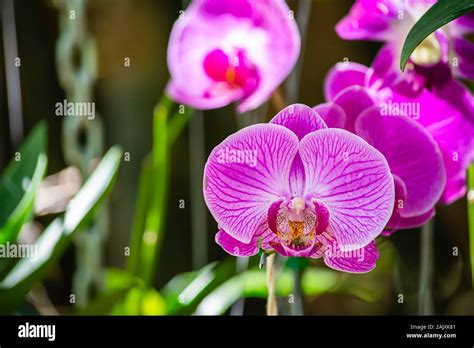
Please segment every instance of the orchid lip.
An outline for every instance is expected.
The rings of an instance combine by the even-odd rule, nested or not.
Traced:
[[[273,233],[277,235],[279,240],[278,244],[289,254],[295,254],[308,253],[317,246],[318,248],[317,236],[322,233],[327,229],[329,220],[329,212],[325,206],[313,199],[304,198],[300,196],[296,196],[289,199],[281,199],[275,202],[270,206],[268,214],[268,224]]]
[[[225,52],[221,49],[215,49],[209,52],[208,52],[203,61],[203,67],[206,74],[210,79],[218,83],[222,83],[230,89],[242,89],[245,95],[252,93],[258,85],[258,75],[256,67],[248,59],[244,50],[238,49],[234,49],[230,52]]]

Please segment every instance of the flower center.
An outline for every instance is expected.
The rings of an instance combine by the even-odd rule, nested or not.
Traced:
[[[432,34],[424,40],[421,43],[415,50],[411,56],[411,60],[415,63],[419,65],[431,65],[436,63],[440,61],[441,57],[441,47],[435,35]]]
[[[294,249],[299,250],[313,247],[316,241],[316,236],[327,230],[329,219],[329,212],[323,205],[315,201],[308,201],[301,197],[293,197],[292,199],[282,202],[278,202],[269,210],[269,225],[273,232],[279,237],[282,245]]]
[[[236,50],[229,54],[220,49],[215,49],[207,54],[203,63],[204,70],[208,77],[217,82],[224,82],[230,89],[239,88],[243,90],[245,96],[254,91],[258,83],[258,74],[256,69],[247,58],[243,50]]]

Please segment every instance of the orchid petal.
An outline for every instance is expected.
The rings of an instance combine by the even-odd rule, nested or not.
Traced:
[[[366,273],[372,270],[376,267],[376,262],[379,257],[379,253],[375,245],[375,241],[372,241],[364,247],[359,249],[348,251],[342,251],[336,241],[328,239],[324,246],[324,261],[327,266],[336,270],[351,273]]]
[[[357,136],[341,129],[324,129],[307,135],[301,142],[299,151],[305,170],[306,177],[305,188],[305,196],[311,196],[326,206],[330,213],[330,220],[329,225],[339,243],[342,250],[351,250],[360,248],[366,245],[382,232],[392,213],[394,204],[394,187],[393,178],[386,160],[381,153]]]
[[[343,62],[341,63],[337,63],[328,73],[325,79],[324,84],[324,93],[326,101],[332,101],[336,95],[348,87],[356,85],[363,86],[365,85],[366,75],[368,68],[361,64],[349,62]]]
[[[254,236],[250,243],[246,244],[239,241],[231,236],[223,230],[219,230],[215,237],[216,243],[220,245],[225,251],[231,255],[235,256],[246,257],[256,255],[259,251],[258,244],[259,246],[259,240],[262,240],[262,246],[267,247],[264,249],[269,249],[269,243],[277,238],[273,233],[267,229],[260,235]]]
[[[337,95],[334,99],[334,103],[343,109],[346,117],[345,129],[353,133],[356,120],[362,112],[371,107],[374,106],[374,100],[369,94],[367,89],[363,87],[359,86],[353,86],[345,89]]]
[[[221,228],[234,238],[244,243],[249,243],[257,232],[267,226],[267,213],[270,205],[281,197],[289,196],[289,178],[291,166],[298,149],[298,139],[294,133],[282,126],[270,124],[261,124],[247,127],[230,136],[215,148],[210,155],[205,167],[204,178],[204,196],[209,209]]]
[[[271,123],[283,126],[294,132],[300,140],[306,135],[317,130],[327,128],[327,126],[319,114],[309,107],[303,104],[293,104],[280,111],[270,122]]]
[[[263,0],[259,1],[239,0],[194,0],[179,19],[174,24],[169,42],[167,60],[171,76],[171,80],[166,89],[168,95],[178,102],[200,109],[210,109],[224,106],[240,100],[239,113],[256,108],[268,99],[271,94],[290,72],[296,62],[300,49],[300,38],[295,20],[288,16],[289,8],[283,0]],[[233,60],[240,55],[244,58],[246,67],[236,65],[235,72],[243,71],[244,81],[235,84],[232,78],[228,81],[216,81],[214,76],[218,69],[207,64],[209,55],[221,51],[228,55],[229,60]],[[225,76],[220,64],[220,75]],[[238,73],[235,78],[239,78]]]
[[[393,22],[397,20],[398,10],[403,8],[402,6],[403,2],[395,0],[358,0],[352,7],[348,15],[339,22],[336,27],[336,31],[341,38],[349,40],[373,40],[380,41],[387,40],[393,37]]]
[[[323,119],[329,128],[339,128],[344,129],[346,125],[346,116],[344,110],[338,105],[334,103],[325,103],[317,105],[313,108]]]
[[[408,217],[413,217],[424,213],[431,209],[438,202],[445,187],[446,177],[442,154],[436,142],[427,130],[407,115],[400,115],[382,114],[384,108],[375,107],[364,112],[358,119],[356,123],[356,133],[382,153],[385,157],[390,167],[391,172],[402,180],[406,188],[406,200],[403,204],[403,216]]]

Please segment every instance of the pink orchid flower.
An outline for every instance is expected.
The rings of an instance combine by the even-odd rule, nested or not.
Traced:
[[[343,129],[328,129],[321,117],[309,107],[297,103],[284,109],[268,124],[258,124],[247,127],[228,137],[212,151],[205,166],[204,179],[204,195],[208,208],[220,227],[215,241],[233,256],[254,256],[261,248],[268,251],[275,251],[284,256],[323,258],[328,267],[348,272],[368,272],[374,268],[378,255],[374,240],[383,230],[391,216],[394,204],[394,182],[387,161],[381,153],[362,139]]]
[[[396,210],[392,228],[407,228],[420,226],[434,214],[433,206],[438,202],[449,204],[466,194],[466,169],[474,159],[474,100],[466,88],[450,77],[442,85],[425,86],[415,93],[409,86],[410,81],[402,80],[395,83],[387,77],[385,67],[390,65],[393,56],[382,50],[371,69],[356,63],[341,63],[329,72],[325,84],[325,96],[330,104],[316,109],[323,117],[329,126],[345,128],[361,136],[383,153],[387,159],[395,178],[397,197],[405,202],[402,209]],[[410,201],[421,203],[417,207],[411,206]]]
[[[179,102],[200,109],[212,109],[222,107],[234,102],[239,102],[238,111],[243,112],[256,108],[266,101],[287,76],[295,65],[300,51],[300,37],[296,24],[288,7],[284,0],[194,0],[187,9],[176,22],[172,30],[168,48],[168,64],[171,76],[171,80],[166,89],[168,95]]]
[[[348,15],[337,24],[336,30],[341,38],[351,40],[369,40],[386,42],[395,56],[399,57],[404,42],[408,33],[419,18],[434,4],[437,0],[356,0]],[[464,38],[464,35],[474,33],[474,14],[467,14],[441,28],[424,40],[411,56],[409,67],[413,64],[423,66],[431,66],[441,63],[449,64],[456,76],[474,79],[474,45]],[[398,70],[398,62],[390,68],[394,71]]]

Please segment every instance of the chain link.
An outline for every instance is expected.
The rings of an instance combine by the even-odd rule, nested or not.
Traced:
[[[92,103],[93,97],[93,88],[97,75],[97,59],[96,44],[94,39],[87,29],[87,0],[54,0],[54,5],[59,9],[60,33],[56,46],[56,63],[59,82],[65,92],[68,103]],[[73,289],[76,305],[83,306],[88,302],[91,287],[102,288],[102,267],[103,245],[108,228],[108,218],[107,209],[105,204],[96,216],[95,220],[87,230],[79,232],[74,241],[77,257],[76,270],[73,281]],[[71,117],[64,117],[62,133],[63,152],[66,163],[78,167],[84,179],[90,174],[103,152],[103,125],[99,116],[95,114],[92,120],[84,114]]]
[[[69,102],[88,102],[92,100],[93,88],[97,74],[97,57],[95,40],[87,31],[87,20],[86,16],[87,0],[56,0],[55,2],[60,10],[60,29],[61,33],[57,43],[56,52],[56,59],[59,81],[66,93]],[[96,162],[91,162],[99,157],[103,152],[103,126],[99,117],[95,116],[94,120],[90,120],[84,115],[77,115],[77,117],[66,117],[63,126],[63,143],[64,155],[67,162],[80,168],[81,172],[86,175],[92,170],[91,166]]]

